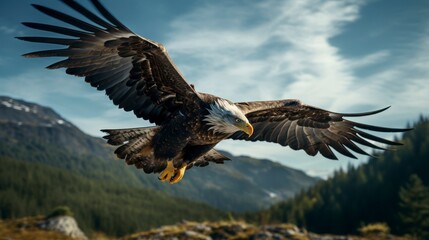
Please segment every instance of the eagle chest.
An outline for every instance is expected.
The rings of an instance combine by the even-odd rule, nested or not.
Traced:
[[[199,123],[195,125],[196,129],[195,134],[193,138],[190,143],[193,145],[199,145],[216,144],[227,137],[225,134],[214,133],[214,131],[212,130],[208,130],[208,127],[203,124]]]

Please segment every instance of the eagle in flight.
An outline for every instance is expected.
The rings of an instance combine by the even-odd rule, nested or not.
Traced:
[[[376,149],[383,149],[374,142],[390,145],[401,144],[366,133],[364,130],[383,132],[399,132],[409,130],[380,127],[364,124],[344,119],[344,117],[358,117],[376,114],[388,108],[370,112],[347,114],[337,113],[306,105],[297,100],[290,99],[273,101],[235,102],[209,94],[198,92],[192,85],[188,83],[172,61],[163,45],[135,34],[118,20],[98,0],[90,0],[102,17],[95,14],[80,4],[72,0],[61,0],[68,6],[83,16],[88,21],[83,21],[72,16],[44,6],[33,4],[36,9],[45,14],[71,25],[67,27],[31,22],[23,22],[26,27],[67,36],[65,37],[16,37],[24,41],[62,45],[66,48],[40,51],[24,54],[25,57],[63,57],[67,58],[46,67],[50,69],[65,68],[67,74],[85,77],[85,81],[98,90],[104,91],[113,103],[126,111],[133,111],[136,116],[156,124],[150,127],[104,130],[108,144],[118,146],[114,153],[129,165],[133,165],[147,173],[160,173],[159,180],[177,183],[183,178],[185,171],[193,166],[207,166],[209,162],[222,163],[229,159],[213,149],[223,139],[272,142],[298,150],[303,150],[309,155],[313,156],[320,152],[326,158],[337,159],[332,149],[348,157],[356,158],[352,152],[369,155],[355,143]]]

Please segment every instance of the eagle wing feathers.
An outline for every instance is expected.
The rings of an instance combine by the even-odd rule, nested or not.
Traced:
[[[229,137],[236,140],[263,141],[277,143],[283,146],[288,146],[295,150],[303,150],[309,155],[314,156],[319,152],[325,157],[331,159],[338,159],[332,150],[333,149],[342,154],[352,158],[356,158],[350,150],[359,154],[370,155],[360,148],[356,143],[375,149],[384,149],[372,143],[375,142],[390,145],[400,145],[400,143],[381,138],[363,131],[361,129],[379,132],[402,132],[410,129],[398,129],[381,127],[364,124],[345,119],[342,117],[358,117],[376,114],[387,109],[387,107],[376,111],[361,113],[345,114],[332,112],[303,104],[296,100],[280,100],[278,101],[266,101],[235,103],[245,114],[254,128],[254,134],[249,137],[244,132],[238,132]]]
[[[34,4],[35,8],[45,14],[78,28],[74,29],[46,24],[27,22],[23,24],[31,28],[60,34],[76,38],[34,37],[18,37],[18,39],[34,42],[54,44],[67,46],[68,48],[39,51],[25,54],[26,57],[68,57],[47,67],[51,69],[66,68],[68,74],[85,77],[85,81],[101,91],[105,91],[114,104],[127,111],[133,111],[137,117],[141,117],[157,124],[161,124],[178,110],[193,110],[201,100],[193,88],[189,85],[171,60],[164,47],[160,44],[136,35],[114,17],[96,0],[92,0],[93,4],[106,20],[99,17],[73,0],[63,0],[63,2],[93,23],[88,23],[71,16],[43,6]]]

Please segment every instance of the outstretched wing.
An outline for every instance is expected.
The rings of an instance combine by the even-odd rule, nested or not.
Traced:
[[[133,111],[137,117],[141,117],[157,124],[161,124],[175,112],[184,108],[193,109],[199,100],[198,95],[177,69],[162,45],[137,35],[132,32],[114,17],[96,0],[92,0],[93,4],[105,19],[101,18],[73,0],[61,0],[67,5],[88,19],[89,23],[52,9],[38,5],[32,5],[38,10],[45,14],[69,24],[77,28],[75,29],[38,23],[24,22],[25,26],[36,29],[70,36],[66,38],[40,37],[18,37],[18,39],[33,42],[64,45],[68,48],[48,50],[29,53],[23,56],[30,57],[66,57],[68,58],[46,67],[50,69],[67,68],[66,73],[73,75],[85,77],[85,81],[99,90],[104,90],[114,104],[127,111]]]
[[[391,145],[400,145],[400,143],[387,140],[362,131],[364,129],[379,132],[402,132],[410,129],[397,129],[381,127],[363,124],[344,119],[343,117],[358,117],[376,114],[387,109],[386,108],[371,112],[351,114],[336,113],[302,104],[297,100],[281,100],[277,101],[245,102],[236,104],[245,114],[254,128],[254,133],[250,138],[243,132],[234,133],[230,138],[239,140],[258,141],[264,141],[278,143],[284,146],[289,146],[296,151],[302,149],[309,155],[314,156],[319,152],[325,157],[331,159],[337,159],[331,148],[342,154],[352,158],[356,158],[349,150],[353,151],[360,154],[369,155],[354,143],[358,143],[376,149],[383,149],[370,141]]]

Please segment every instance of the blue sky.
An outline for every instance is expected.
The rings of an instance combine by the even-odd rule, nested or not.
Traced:
[[[415,120],[422,113],[428,115],[429,88],[429,1],[413,0],[323,1],[319,0],[217,1],[169,1],[165,0],[137,1],[106,1],[104,4],[115,16],[136,33],[164,44],[175,62],[190,83],[194,83],[199,91],[212,93],[236,101],[266,100],[288,98],[296,98],[308,104],[338,112],[368,111],[391,105],[390,109],[380,115],[358,119],[362,122],[393,127],[402,127]],[[62,70],[49,71],[43,68],[58,59],[25,59],[19,56],[23,53],[44,49],[49,46],[18,41],[12,37],[23,35],[39,35],[39,32],[21,26],[19,22],[28,21],[59,23],[31,8],[30,3],[37,3],[72,13],[65,5],[58,1],[0,1],[0,94],[36,102],[51,107],[89,134],[101,137],[99,129],[144,126],[148,123],[116,108],[102,92],[98,92],[84,83],[83,79],[65,75]],[[235,153],[271,159],[314,175],[325,177],[335,169],[365,162],[366,157],[362,156],[358,161],[342,157],[337,161],[323,160],[321,156],[309,157],[303,152],[298,152],[274,144],[225,141],[217,147]],[[85,0],[80,2],[91,7]]]

